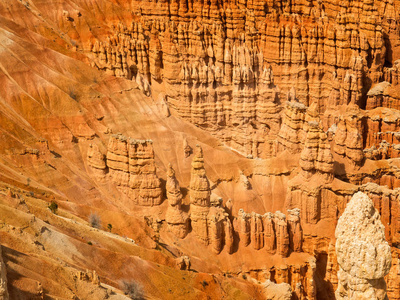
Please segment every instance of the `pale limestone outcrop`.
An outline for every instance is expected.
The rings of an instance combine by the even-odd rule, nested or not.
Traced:
[[[176,236],[180,238],[184,238],[187,234],[189,229],[188,220],[188,214],[181,209],[182,195],[179,184],[175,176],[175,172],[170,163],[169,165],[167,174],[166,191],[167,197],[169,206],[168,206],[165,218],[168,225],[170,229]]]
[[[370,300],[377,299],[387,299],[386,290],[386,284],[384,278],[389,272],[392,259],[390,247],[385,239],[385,231],[378,212],[374,208],[372,200],[365,193],[359,192],[353,196],[339,220],[335,231],[336,241],[336,249],[337,259],[339,266],[338,278],[339,282],[336,294],[337,299],[366,299]]]
[[[269,280],[267,280],[264,284],[263,288],[266,299],[271,300],[288,300],[292,299],[292,290],[290,285],[286,283],[282,283],[278,284],[273,282]]]
[[[109,141],[107,155],[107,165],[111,177],[113,181],[119,188],[123,192],[131,199],[134,204],[148,206],[159,205],[162,201],[162,196],[161,183],[156,174],[156,169],[154,159],[154,152],[151,140],[138,140],[124,137],[123,135],[112,135]]]

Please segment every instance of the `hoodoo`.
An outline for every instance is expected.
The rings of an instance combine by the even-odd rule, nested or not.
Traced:
[[[384,277],[388,274],[391,266],[392,259],[390,247],[385,238],[385,229],[380,219],[380,215],[374,207],[372,200],[365,193],[359,192],[353,196],[339,220],[335,231],[336,241],[336,253],[339,266],[338,277],[338,287],[336,291],[336,299],[382,300],[387,299],[386,289],[386,285]]]
[[[0,238],[2,253],[0,260],[0,299],[146,299],[161,298],[178,300],[217,299],[286,299],[291,300],[400,299],[400,0],[206,0],[0,0]]]

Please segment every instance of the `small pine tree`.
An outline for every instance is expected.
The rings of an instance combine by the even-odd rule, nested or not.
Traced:
[[[111,233],[112,228],[112,224],[109,223],[107,226],[108,229]]]
[[[56,202],[52,201],[50,205],[48,207],[53,214],[56,214],[58,209],[58,204]]]

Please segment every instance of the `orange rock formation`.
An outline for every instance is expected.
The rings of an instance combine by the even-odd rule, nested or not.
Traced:
[[[0,297],[12,299],[122,299],[131,288],[143,294],[136,297],[175,299],[264,299],[265,295],[295,299],[335,299],[335,290],[356,289],[352,281],[381,280],[385,275],[388,299],[400,299],[398,272],[400,233],[399,202],[400,172],[399,13],[399,1],[293,1],[289,2],[230,0],[87,1],[73,0],[67,2],[3,0],[0,4],[0,135],[0,242],[2,249],[0,264]],[[338,247],[335,228],[354,194],[360,191],[368,195],[381,219],[393,264],[372,278],[352,275],[340,256],[348,250]]]

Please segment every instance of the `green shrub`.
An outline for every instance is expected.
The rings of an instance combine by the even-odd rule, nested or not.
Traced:
[[[58,204],[56,202],[52,201],[50,205],[48,207],[53,214],[56,214],[58,209]]]

